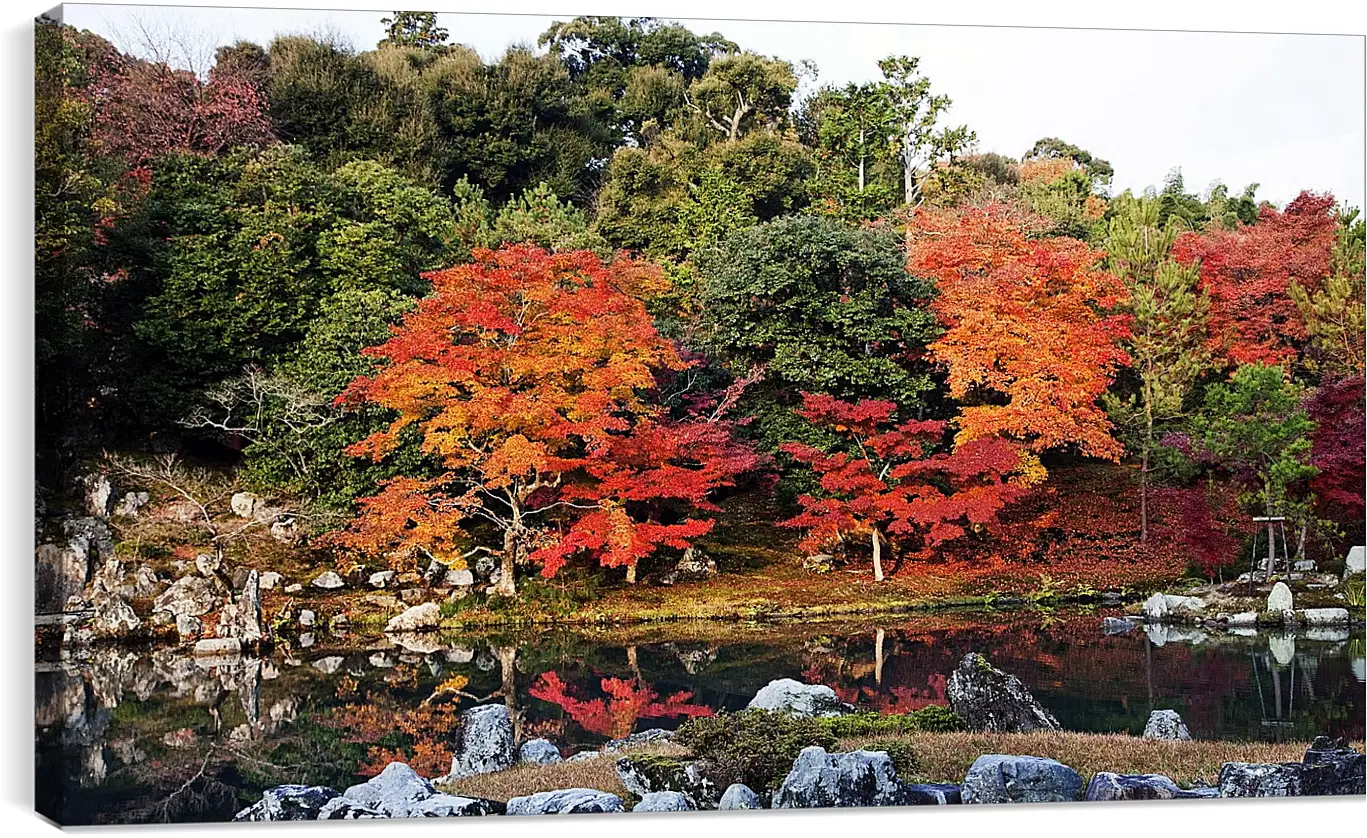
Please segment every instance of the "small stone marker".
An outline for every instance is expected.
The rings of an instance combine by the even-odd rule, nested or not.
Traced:
[[[1293,599],[1292,592],[1284,582],[1277,582],[1272,589],[1267,599],[1267,611],[1275,613],[1293,611]]]

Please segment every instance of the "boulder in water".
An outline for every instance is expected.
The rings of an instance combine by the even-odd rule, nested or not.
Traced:
[[[431,602],[413,606],[389,620],[385,628],[385,633],[400,633],[430,631],[440,628],[441,616],[438,604]]]
[[[1267,598],[1267,611],[1274,613],[1290,612],[1294,609],[1292,592],[1284,582],[1279,581],[1273,587]]]

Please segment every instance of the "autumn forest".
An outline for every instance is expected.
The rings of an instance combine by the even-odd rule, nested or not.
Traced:
[[[1281,208],[1220,185],[1193,195],[1177,170],[1146,194],[1112,193],[1108,162],[1059,138],[1044,138],[1018,157],[981,149],[914,57],[888,56],[879,79],[794,96],[806,67],[663,21],[575,18],[489,63],[454,43],[425,13],[395,13],[384,41],[367,52],[299,36],[219,48],[212,66],[195,71],[124,55],[93,34],[43,22],[38,33],[38,358],[40,473],[51,485],[104,451],[171,475],[202,463],[289,510],[301,541],[350,563],[404,571],[498,563],[492,597],[516,597],[520,577],[604,571],[601,584],[633,583],[701,552],[732,499],[760,500],[812,567],[844,566],[880,581],[937,567],[1112,566],[1117,579],[1221,574],[1252,559],[1255,515],[1285,517],[1293,556],[1334,556],[1363,538],[1363,223],[1357,210],[1308,191]],[[1059,491],[1078,481],[1111,498],[1094,517],[1106,536],[1055,551]]]

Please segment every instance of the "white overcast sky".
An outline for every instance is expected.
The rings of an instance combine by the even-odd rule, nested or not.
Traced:
[[[1171,167],[1181,167],[1189,190],[1201,192],[1218,179],[1236,192],[1252,181],[1260,184],[1258,196],[1283,205],[1302,189],[1331,192],[1355,207],[1364,204],[1364,39],[1359,36],[1258,34],[883,24],[709,20],[672,17],[701,32],[718,31],[747,49],[792,60],[811,59],[820,70],[820,81],[840,83],[877,78],[876,60],[890,54],[917,55],[935,90],[953,97],[949,120],[975,129],[981,150],[1019,156],[1042,136],[1058,136],[1112,162],[1115,169],[1114,191],[1158,185]],[[243,39],[266,45],[275,34],[332,32],[361,49],[371,49],[383,35],[382,12],[64,4],[66,22],[111,38],[122,49],[138,52],[138,29],[189,34],[207,48]],[[572,18],[576,10],[557,16],[438,13],[453,39],[494,58],[512,43],[532,44],[553,20]]]

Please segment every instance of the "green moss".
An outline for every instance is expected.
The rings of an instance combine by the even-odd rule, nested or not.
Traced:
[[[861,712],[817,720],[838,738],[860,736],[875,736],[925,732],[949,732],[962,729],[962,721],[948,707],[934,705],[905,714],[882,714],[875,712]]]

